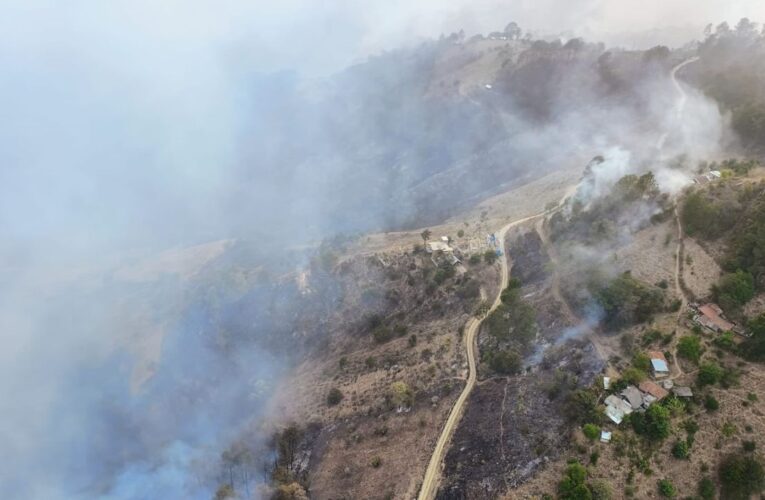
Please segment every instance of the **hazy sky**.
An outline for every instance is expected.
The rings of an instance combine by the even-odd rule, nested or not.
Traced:
[[[86,449],[90,421],[99,422],[100,414],[84,416],[113,393],[108,383],[91,376],[79,378],[82,367],[112,371],[113,327],[122,317],[93,305],[113,298],[92,296],[77,282],[78,295],[63,298],[53,308],[30,275],[43,274],[50,280],[50,268],[68,272],[67,262],[89,263],[106,252],[119,252],[138,247],[164,248],[186,243],[185,238],[225,237],[236,212],[230,193],[238,188],[245,144],[255,116],[275,93],[272,84],[297,80],[264,78],[276,70],[311,77],[327,76],[371,54],[464,28],[468,34],[500,30],[511,20],[539,34],[570,33],[625,43],[675,43],[700,34],[704,24],[748,16],[754,21],[765,21],[765,1],[561,0],[420,0],[298,0],[260,1],[140,0],[120,1],[0,0],[0,233],[0,413],[0,449],[8,450],[0,475],[0,493],[11,476],[19,488],[40,487],[30,498],[66,498],[56,487],[69,481],[64,466],[81,450],[68,447],[71,441]],[[270,185],[248,195],[273,195]],[[260,165],[253,161],[251,177],[258,179]],[[656,29],[654,40],[638,34]],[[253,227],[260,221],[246,214]],[[110,382],[122,382],[116,371]]]

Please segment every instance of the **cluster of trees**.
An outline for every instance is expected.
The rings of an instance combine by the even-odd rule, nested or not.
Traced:
[[[521,354],[527,352],[536,336],[538,328],[535,310],[520,297],[520,283],[517,279],[513,279],[501,295],[501,304],[485,319],[485,325],[490,341],[484,355],[489,367],[496,372],[506,374],[512,374],[520,372],[522,368],[522,359]]]
[[[765,288],[765,185],[748,185],[735,192],[730,186],[720,186],[708,191],[691,193],[683,203],[682,218],[687,234],[709,239],[723,238],[728,251],[722,263],[726,273],[712,290],[716,300],[725,310],[734,313],[742,306],[752,299],[757,292]]]
[[[661,289],[646,284],[634,278],[628,271],[604,283],[598,280],[594,280],[590,283],[588,288],[603,312],[603,324],[610,328],[617,329],[628,325],[647,321],[657,313],[663,311],[665,307],[665,296]]]
[[[717,27],[707,26],[706,38],[699,48],[700,64],[695,71],[697,79],[703,90],[730,111],[732,115],[732,125],[746,146],[761,148],[765,146],[765,89],[762,83],[765,79],[765,36],[756,24],[744,17],[733,29],[726,23],[721,23]]]
[[[652,171],[639,176],[631,174],[620,178],[608,193],[598,193],[597,199],[590,200],[585,211],[583,201],[577,199],[572,204],[571,216],[566,221],[561,212],[551,217],[551,235],[553,239],[571,239],[590,245],[596,245],[610,241],[619,234],[620,227],[627,219],[632,224],[650,223],[652,219],[635,220],[635,213],[648,213],[658,208],[662,212],[670,208],[666,196],[661,194]],[[586,169],[581,184],[584,196],[595,196],[595,178],[591,167],[604,161],[602,157],[596,157]]]
[[[558,483],[558,498],[562,500],[609,500],[612,496],[611,487],[606,483],[602,481],[588,481],[588,473],[586,468],[578,461],[570,461],[565,471],[563,479]]]

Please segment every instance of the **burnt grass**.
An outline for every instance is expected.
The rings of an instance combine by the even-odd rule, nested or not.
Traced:
[[[514,263],[510,274],[523,282],[522,294],[535,309],[539,328],[539,342],[549,346],[544,350],[540,347],[525,359],[526,370],[523,374],[506,377],[490,376],[480,381],[473,391],[446,456],[442,483],[436,498],[443,500],[495,498],[530,478],[539,467],[561,455],[568,447],[571,428],[565,412],[567,396],[572,390],[592,384],[604,366],[591,343],[587,339],[575,338],[564,341],[561,337],[571,324],[550,292],[547,265],[549,259],[536,232],[531,231],[509,237],[508,253]]]

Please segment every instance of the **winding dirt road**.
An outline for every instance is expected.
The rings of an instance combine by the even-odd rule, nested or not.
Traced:
[[[469,368],[468,378],[464,388],[455,403],[440,435],[428,465],[418,497],[419,500],[430,500],[435,497],[441,474],[441,469],[446,449],[463,413],[466,402],[476,383],[477,378],[476,349],[475,341],[480,326],[484,319],[501,304],[501,292],[507,287],[509,280],[509,274],[504,243],[506,233],[511,228],[543,216],[548,212],[543,212],[514,221],[503,227],[496,233],[503,256],[500,260],[501,269],[499,290],[495,299],[489,310],[483,317],[470,319],[464,338]]]

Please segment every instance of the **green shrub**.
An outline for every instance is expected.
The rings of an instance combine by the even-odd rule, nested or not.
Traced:
[[[708,362],[706,363],[702,363],[697,376],[697,382],[699,386],[714,385],[723,377],[724,373],[722,368],[718,365],[712,362]]]
[[[704,402],[704,406],[706,410],[711,411],[715,411],[719,409],[719,402],[711,395],[707,395],[705,398]]]
[[[498,258],[498,257],[495,250],[490,249],[486,251],[485,251],[483,255],[483,257],[484,261],[488,264],[492,264],[496,262]]]
[[[742,446],[744,450],[745,451],[749,452],[753,452],[756,448],[756,443],[753,441],[743,441]]]
[[[681,459],[685,459],[689,458],[690,454],[690,450],[687,441],[676,441],[672,449],[672,455],[676,458]]]
[[[414,334],[413,334],[409,337],[408,341],[408,345],[412,348],[416,346],[417,342],[417,336]]]
[[[328,406],[335,406],[343,400],[344,396],[342,392],[337,388],[332,388],[328,393],[326,399]]]
[[[600,435],[600,429],[596,424],[586,423],[582,428],[584,434],[588,439],[593,440],[598,439]]]
[[[708,477],[703,477],[699,482],[698,487],[698,491],[699,497],[703,500],[714,500],[716,495],[716,487],[713,481]]]
[[[692,335],[681,337],[678,342],[677,349],[678,356],[685,358],[695,363],[699,362],[702,352],[702,346],[699,337]]]
[[[672,482],[667,479],[663,479],[658,481],[658,490],[661,497],[666,498],[675,498],[677,494],[676,489]]]

